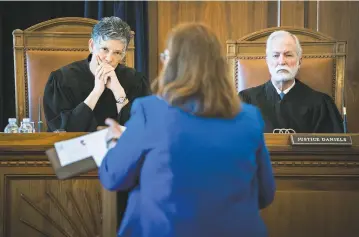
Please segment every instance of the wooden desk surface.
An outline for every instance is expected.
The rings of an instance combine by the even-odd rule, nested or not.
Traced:
[[[73,138],[87,134],[78,132],[76,133],[71,132],[61,133],[46,133],[40,133],[22,134],[18,133],[12,134],[0,133],[0,149],[5,149],[9,147],[17,148],[19,149],[23,148],[28,149],[26,148],[32,147],[38,149],[42,148],[46,149],[52,146],[56,142]],[[266,133],[265,136],[266,143],[268,147],[291,147],[290,138],[290,134],[278,134]],[[352,137],[353,143],[353,147],[359,147],[359,134],[344,134]]]

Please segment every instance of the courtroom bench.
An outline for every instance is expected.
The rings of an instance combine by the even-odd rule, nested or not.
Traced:
[[[70,237],[115,236],[117,226],[115,218],[115,199],[110,196],[103,196],[103,190],[99,182],[96,170],[75,178],[67,180],[58,180],[44,152],[56,142],[83,135],[86,133],[45,133],[23,134],[1,134],[0,136],[0,226],[0,236],[12,237],[25,236],[33,237],[42,236],[66,236]],[[271,155],[271,160],[276,180],[277,190],[275,199],[272,205],[261,212],[268,228],[271,237],[312,237],[335,237],[339,236],[352,237],[359,236],[359,226],[357,222],[359,218],[359,134],[352,134],[353,146],[349,147],[295,147],[290,144],[290,136],[286,134],[265,134],[266,143]]]

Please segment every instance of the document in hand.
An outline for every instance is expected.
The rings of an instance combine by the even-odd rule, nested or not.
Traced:
[[[56,174],[59,179],[65,179],[80,175],[96,169],[99,167],[108,150],[106,140],[106,135],[108,132],[108,128],[85,135],[71,139],[63,141],[58,142],[54,144],[55,149],[49,149],[46,153],[51,163]],[[125,131],[125,126],[121,128]]]

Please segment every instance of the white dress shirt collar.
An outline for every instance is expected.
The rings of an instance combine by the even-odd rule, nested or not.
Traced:
[[[285,94],[286,94],[293,88],[295,84],[295,80],[294,79],[292,85],[282,92]],[[278,94],[281,94],[282,91],[277,88],[274,84],[272,80],[272,83]]]

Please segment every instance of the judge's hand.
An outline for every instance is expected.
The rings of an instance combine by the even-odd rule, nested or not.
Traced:
[[[106,136],[106,140],[108,145],[108,148],[112,148],[116,145],[117,139],[121,136],[123,132],[118,122],[110,118],[108,118],[105,120],[105,124],[109,126],[108,132]]]
[[[114,68],[109,64],[105,62],[101,61],[101,60],[98,56],[97,58],[99,65],[103,67],[103,70],[102,79],[105,83],[107,88],[111,90],[113,93],[116,99],[117,99],[120,97],[126,97],[125,91],[119,81],[115,72],[115,68]]]
[[[104,64],[101,64],[97,66],[95,73],[95,83],[93,91],[99,95],[101,95],[103,92],[106,86],[106,81],[105,81],[103,76],[104,72]]]

